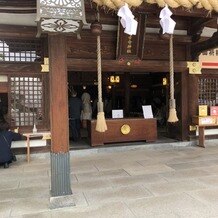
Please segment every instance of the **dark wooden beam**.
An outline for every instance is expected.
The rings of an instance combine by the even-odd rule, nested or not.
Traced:
[[[1,8],[2,6],[7,7],[36,7],[36,0],[0,0],[0,4]]]
[[[36,38],[37,30],[37,28],[35,27],[30,26],[26,26],[8,25],[0,25],[0,37],[3,38],[7,37],[14,38]]]
[[[160,42],[166,43],[167,42],[168,44],[168,39],[161,39],[161,35],[160,34],[156,34],[146,33],[145,37],[145,41],[155,42],[159,41]],[[182,35],[174,35],[174,42],[181,43],[185,43],[183,44],[189,43],[193,42],[192,41],[190,36]]]
[[[36,9],[27,9],[23,8],[22,10],[15,9],[1,8],[0,9],[0,13],[7,13],[22,14],[29,14],[36,13]]]
[[[40,73],[41,71],[41,67],[40,63],[29,63],[13,62],[0,62],[0,74],[4,74],[17,73],[23,72],[24,73]]]
[[[200,54],[201,53],[204,51],[205,51],[216,48],[218,47],[218,31],[214,33],[212,37],[206,40],[195,44],[191,46],[191,55],[193,60],[197,58]]]
[[[140,72],[142,73],[147,71],[148,72],[169,72],[169,62],[167,61],[146,61],[134,60],[130,61],[110,60],[102,60],[102,71],[105,72]],[[96,60],[92,59],[77,59],[69,58],[68,57],[67,62],[68,71],[77,71],[92,72],[96,72],[97,70],[97,65]],[[176,72],[181,72],[186,70],[187,68],[187,63],[183,61],[175,61],[174,66]]]

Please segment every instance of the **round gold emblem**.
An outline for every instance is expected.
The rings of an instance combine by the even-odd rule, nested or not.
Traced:
[[[121,133],[125,135],[129,134],[131,129],[129,125],[127,124],[125,124],[121,126]]]

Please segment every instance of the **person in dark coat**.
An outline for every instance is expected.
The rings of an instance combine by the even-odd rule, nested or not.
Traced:
[[[72,94],[71,98],[69,100],[70,121],[70,125],[72,132],[72,137],[74,141],[77,141],[80,137],[81,118],[82,105],[82,101],[81,99],[77,97],[77,92],[73,91]]]
[[[10,163],[11,163],[13,159],[13,161],[16,161],[16,157],[13,154],[11,150],[11,145],[12,141],[20,140],[22,138],[20,134],[18,133],[13,132],[9,130],[9,126],[7,122],[3,120],[3,122],[1,119],[0,124],[0,165],[4,165],[4,168],[8,168]]]

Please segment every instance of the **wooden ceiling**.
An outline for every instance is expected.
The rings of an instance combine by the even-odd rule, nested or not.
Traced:
[[[193,41],[197,41],[204,27],[208,27],[217,29],[217,23],[218,13],[208,13],[208,11],[201,9],[194,8],[189,10],[182,8],[178,8],[176,9],[172,9],[173,13],[173,19],[177,22],[176,29],[179,30],[187,30],[189,35],[193,35]],[[0,13],[7,13],[24,14],[24,13],[28,14],[36,13],[36,0],[0,0]],[[147,18],[146,25],[147,28],[160,28],[159,19],[159,15],[161,8],[154,4],[143,3],[137,8],[132,8],[133,13],[137,13],[146,14]],[[103,24],[117,26],[118,22],[118,18],[116,12],[105,8],[100,8],[100,13],[101,23]],[[85,0],[86,19],[88,23],[92,23],[96,17],[96,4],[89,0]]]

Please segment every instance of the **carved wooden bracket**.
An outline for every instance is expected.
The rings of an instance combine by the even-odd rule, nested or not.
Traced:
[[[196,42],[200,40],[201,34],[205,25],[213,21],[213,19],[211,18],[198,18],[194,20],[189,27],[188,32],[188,34],[192,36],[192,42]]]
[[[192,60],[196,59],[200,54],[201,53],[204,51],[209,50],[215,48],[217,48],[218,46],[218,31],[214,33],[212,37],[207,40],[206,40],[202,42],[200,42],[191,46],[191,52]]]

